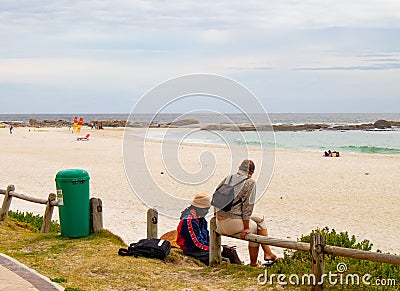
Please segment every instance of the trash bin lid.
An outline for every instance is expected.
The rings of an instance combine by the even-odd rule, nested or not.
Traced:
[[[90,179],[88,172],[84,170],[78,169],[66,169],[68,170],[63,170],[58,172],[55,179],[57,181],[74,181],[81,180],[79,181],[85,180],[85,181]]]

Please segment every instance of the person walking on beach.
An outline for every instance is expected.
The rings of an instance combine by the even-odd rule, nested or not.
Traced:
[[[218,190],[224,183],[234,186],[234,197],[230,211],[224,211],[221,209],[216,208],[214,213],[216,217],[217,232],[221,234],[228,235],[240,234],[240,238],[244,239],[246,235],[250,233],[259,235],[268,236],[268,233],[264,217],[252,215],[255,201],[256,191],[256,182],[251,178],[255,170],[254,162],[246,159],[241,164],[236,174],[228,176],[221,182],[217,188]],[[257,262],[259,247],[259,243],[249,242],[248,247],[250,258],[250,266],[257,267],[261,267]],[[264,252],[264,266],[269,266],[275,263],[277,257],[271,250],[268,244],[260,244]]]
[[[177,243],[183,251],[184,255],[190,256],[199,260],[209,266],[209,232],[207,226],[207,222],[205,218],[210,208],[210,200],[207,194],[200,193],[196,195],[191,203],[192,204],[183,211],[182,211],[179,224],[177,228]]]
[[[11,135],[13,132],[13,126],[11,125],[9,129]]]

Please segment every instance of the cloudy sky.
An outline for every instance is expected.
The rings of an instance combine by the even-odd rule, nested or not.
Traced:
[[[269,112],[400,112],[400,0],[331,1],[317,0],[235,1],[231,0],[215,1],[192,1],[172,0],[168,1],[110,0],[77,1],[31,0],[0,0],[0,113],[129,113],[136,102],[144,93],[159,83],[183,74],[208,73],[222,75],[238,81],[254,93]],[[175,111],[185,110],[177,105]]]

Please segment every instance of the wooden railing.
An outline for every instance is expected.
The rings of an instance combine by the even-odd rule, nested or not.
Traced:
[[[252,242],[260,243],[283,248],[301,251],[307,251],[311,253],[311,274],[313,274],[315,278],[314,284],[312,286],[312,290],[323,290],[323,284],[318,284],[319,282],[323,282],[323,276],[325,273],[325,266],[324,255],[328,254],[336,256],[347,257],[364,260],[400,265],[400,256],[352,249],[326,245],[325,242],[325,238],[320,234],[317,233],[312,235],[310,243],[299,242],[262,236],[253,234],[247,234],[244,240]],[[221,237],[222,235],[217,232],[216,219],[214,216],[210,222],[210,264],[215,264],[221,262]],[[229,236],[230,237],[240,239],[238,235]]]
[[[252,234],[246,235],[244,240],[259,243],[266,244],[272,246],[300,251],[306,251],[311,253],[311,272],[315,279],[311,290],[323,290],[323,284],[318,284],[318,282],[323,282],[323,276],[325,273],[325,266],[324,255],[327,254],[338,256],[391,264],[400,265],[400,256],[352,249],[326,245],[325,242],[325,238],[320,234],[313,234],[311,238],[311,242],[307,243],[269,237]],[[210,265],[221,263],[221,237],[222,235],[216,232],[216,219],[214,216],[210,221]],[[148,237],[157,237],[158,212],[154,209],[149,209],[147,217],[147,229]],[[234,235],[230,236],[226,235],[228,237],[240,239],[239,235]]]
[[[13,197],[23,200],[39,204],[43,204],[47,206],[46,207],[41,228],[41,233],[48,233],[50,228],[51,219],[53,214],[54,206],[58,206],[56,194],[50,193],[47,200],[15,192],[15,185],[8,185],[7,190],[0,189],[0,194],[5,195],[0,212],[0,221],[3,221],[7,219],[8,213],[11,203]],[[102,201],[98,198],[90,198],[90,226],[91,232],[96,232],[103,229],[102,206]]]

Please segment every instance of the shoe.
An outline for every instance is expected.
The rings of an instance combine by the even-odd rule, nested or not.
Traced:
[[[266,263],[263,263],[263,266],[267,267],[271,266],[276,263],[277,259],[269,259],[264,262]]]

